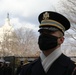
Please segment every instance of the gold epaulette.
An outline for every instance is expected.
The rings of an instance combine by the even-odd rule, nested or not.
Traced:
[[[31,62],[26,62],[28,63],[24,63],[23,66],[29,64]]]

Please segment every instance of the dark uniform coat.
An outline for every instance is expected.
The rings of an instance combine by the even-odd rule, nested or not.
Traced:
[[[12,68],[9,66],[5,67],[4,68],[4,74],[2,75],[12,75]]]
[[[67,57],[63,54],[57,59],[56,60],[49,69],[47,73],[46,74],[43,68],[41,63],[41,59],[39,58],[33,62],[24,66],[20,74],[21,75],[76,75],[76,70],[74,62],[70,60],[71,59]]]
[[[21,65],[17,68],[16,75],[19,75],[21,70],[23,66],[24,65]]]
[[[0,67],[0,75],[4,75],[4,67]]]

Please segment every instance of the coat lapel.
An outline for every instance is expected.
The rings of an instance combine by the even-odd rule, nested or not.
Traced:
[[[32,68],[31,73],[32,71],[31,75],[67,75],[64,73],[66,73],[69,63],[69,59],[70,58],[66,57],[63,53],[52,65],[49,69],[47,73],[46,74],[42,66],[40,58],[36,61]]]
[[[32,69],[32,75],[45,75],[45,72],[42,66],[40,58],[39,58],[34,65]]]
[[[69,64],[68,59],[69,61],[69,58],[62,54],[52,65],[49,70],[48,69],[47,75],[51,75],[49,74],[54,75],[65,75],[66,71],[68,67],[67,65]]]

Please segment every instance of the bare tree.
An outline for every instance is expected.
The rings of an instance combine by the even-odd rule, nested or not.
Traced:
[[[17,30],[17,34],[19,38],[19,43],[20,41],[19,45],[20,45],[19,49],[23,52],[22,54],[23,56],[27,56],[31,55],[31,56],[36,54],[39,50],[37,43],[37,36],[33,30],[25,28],[21,28]]]
[[[67,44],[70,44],[70,47],[71,47],[70,49],[72,50],[70,52],[73,52],[73,49],[75,51],[75,47],[76,47],[76,1],[75,0],[62,0],[60,1],[60,9],[59,9],[59,12],[63,13],[66,16],[67,16],[71,23],[71,29],[73,31],[72,33],[70,31],[66,32],[66,35],[65,36],[67,37],[68,40],[70,38],[71,40],[67,42]],[[75,53],[75,52],[74,52]],[[75,55],[75,54],[74,55]]]
[[[34,56],[38,54],[39,48],[38,50],[37,40],[37,36],[33,30],[22,28],[18,29],[16,31],[12,31],[10,35],[10,30],[9,32],[5,32],[3,37],[3,41],[0,43],[2,47],[1,46],[2,50],[3,56],[12,56],[10,55],[19,56]]]
[[[71,24],[71,29],[75,31],[76,33],[76,1],[74,0],[61,0],[61,6],[60,13],[62,11],[69,19],[72,25]]]
[[[12,32],[11,31],[7,32],[4,32],[3,37],[3,41],[1,43],[2,48],[3,52],[3,56],[15,55],[13,54],[16,53],[17,47],[18,46],[17,39],[18,39],[16,34],[14,33],[16,32]]]

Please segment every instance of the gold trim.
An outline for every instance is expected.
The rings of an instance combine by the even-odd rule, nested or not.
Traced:
[[[39,24],[42,25],[48,24],[48,22],[54,22],[60,25],[62,25],[60,26],[64,28],[63,29],[65,32],[65,27],[60,23],[54,20],[42,20],[41,23],[43,22],[47,22],[44,24]],[[58,25],[52,24],[56,26]],[[58,27],[60,28],[59,25]],[[50,23],[49,25],[51,25]],[[62,29],[62,28],[61,27],[61,29]]]
[[[58,26],[55,24],[48,24],[48,26],[54,26],[60,29],[64,32],[65,30],[59,26]],[[45,26],[47,24],[40,24],[40,26]]]

